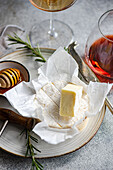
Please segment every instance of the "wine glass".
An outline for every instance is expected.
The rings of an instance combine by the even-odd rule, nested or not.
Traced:
[[[89,36],[86,44],[85,55],[85,60],[88,65],[93,71],[99,79],[102,82],[106,82],[113,83],[113,9],[106,12],[99,18],[98,23],[94,28]]]
[[[42,10],[50,12],[50,19],[43,21],[40,23],[35,24],[31,29],[30,34],[30,38],[33,46],[37,46],[37,41],[40,46],[45,47],[57,48],[60,46],[66,47],[70,43],[74,40],[73,39],[74,35],[72,30],[69,25],[68,25],[61,21],[55,20],[53,20],[53,12],[56,12],[64,10],[68,8],[72,5],[73,5],[76,0],[29,0],[34,6]]]

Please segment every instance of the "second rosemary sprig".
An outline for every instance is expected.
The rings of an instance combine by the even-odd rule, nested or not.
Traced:
[[[29,56],[37,57],[36,61],[42,62],[46,62],[46,59],[42,56],[39,46],[38,48],[38,44],[37,43],[37,48],[33,48],[30,41],[29,36],[27,36],[27,40],[28,42],[23,41],[15,32],[14,35],[15,36],[8,35],[8,40],[12,42],[13,43],[11,43],[8,45],[19,44],[23,45],[23,46],[16,48],[19,49],[25,49],[29,50],[32,54]]]
[[[43,167],[40,163],[35,157],[36,154],[35,151],[42,152],[39,150],[33,145],[31,141],[35,141],[34,142],[38,143],[38,139],[31,135],[31,131],[27,129],[25,129],[19,134],[22,135],[25,131],[26,135],[26,145],[27,149],[26,152],[25,157],[31,157],[32,161],[31,170],[43,170]]]

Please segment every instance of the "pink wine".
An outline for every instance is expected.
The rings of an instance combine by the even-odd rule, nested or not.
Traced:
[[[95,41],[91,46],[89,50],[89,59],[88,63],[91,68],[97,75],[97,76],[99,75],[98,79],[99,78],[102,82],[103,81],[113,82],[113,35],[107,35],[106,38],[108,39],[106,39],[103,37],[100,38]],[[109,80],[106,79],[108,78]]]

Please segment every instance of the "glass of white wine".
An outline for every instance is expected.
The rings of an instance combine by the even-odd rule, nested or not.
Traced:
[[[69,25],[68,25],[61,21],[57,20],[53,20],[53,12],[56,12],[64,10],[68,8],[73,5],[76,0],[29,0],[33,5],[41,10],[43,10],[49,12],[50,12],[50,19],[43,21],[40,23],[35,24],[30,31],[30,38],[33,46],[35,47],[37,44],[37,43],[42,47],[46,47],[57,48],[60,46],[66,47],[70,43],[74,40],[73,39],[74,35],[72,30]]]

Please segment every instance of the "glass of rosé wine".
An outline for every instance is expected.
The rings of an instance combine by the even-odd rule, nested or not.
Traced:
[[[70,44],[73,40],[74,35],[72,30],[70,26],[63,22],[58,20],[53,19],[53,12],[56,12],[64,10],[68,8],[73,5],[76,0],[29,0],[33,6],[34,5],[37,8],[44,11],[50,12],[50,19],[42,21],[41,23],[37,23],[31,28],[30,35],[30,39],[34,48],[37,44],[37,42],[42,47],[48,47],[57,48],[60,46],[65,46],[65,47]]]
[[[113,9],[106,12],[99,18],[97,26],[95,26],[88,38],[87,43],[86,41],[85,57],[85,61],[88,65],[93,71],[101,82],[106,82],[113,83]]]

